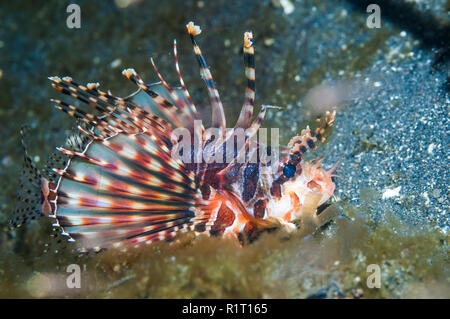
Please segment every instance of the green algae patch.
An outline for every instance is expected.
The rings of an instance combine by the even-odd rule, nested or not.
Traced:
[[[413,297],[424,298],[435,297],[448,298],[450,294],[449,273],[448,264],[449,260],[448,251],[448,235],[443,234],[440,230],[436,230],[429,226],[416,228],[401,222],[395,218],[373,225],[370,230],[368,224],[373,224],[373,221],[368,223],[357,217],[355,220],[343,227],[339,227],[335,235],[338,240],[335,240],[337,247],[348,254],[339,254],[344,262],[340,264],[339,272],[343,274],[343,284],[352,289],[352,293],[357,292],[367,298],[401,298]],[[381,288],[368,288],[367,279],[370,274],[367,267],[374,264],[380,266],[381,282]],[[419,284],[421,291],[414,290]],[[332,244],[333,240],[327,243]],[[336,243],[340,241],[341,245]]]
[[[312,236],[301,238],[297,235],[277,231],[263,234],[253,243],[241,246],[238,241],[230,238],[214,238],[203,236],[196,238],[186,235],[171,243],[164,242],[130,248],[126,251],[112,249],[94,254],[76,254],[70,245],[59,249],[55,243],[43,244],[48,250],[44,253],[32,247],[26,251],[26,257],[11,253],[2,254],[5,258],[0,263],[0,289],[2,296],[27,297],[170,298],[351,298],[450,297],[448,261],[448,236],[428,226],[415,229],[393,218],[376,224],[361,212],[350,218],[353,213],[350,208],[345,208],[344,214]],[[78,264],[81,270],[81,289],[68,289],[66,283],[69,274],[65,271],[69,264]],[[370,264],[379,265],[381,272],[381,288],[367,288],[367,278],[372,273],[367,271]]]
[[[202,237],[188,243],[178,243],[172,244],[162,243],[149,247],[144,246],[123,252],[111,250],[107,252],[94,262],[95,267],[102,272],[103,277],[98,277],[97,283],[93,283],[89,293],[93,296],[110,297],[165,298],[239,298],[286,297],[278,283],[270,280],[263,280],[271,275],[266,273],[270,261],[274,243],[262,251],[250,248],[241,248],[236,240]],[[123,277],[133,278],[126,282],[120,283]],[[118,285],[111,287],[111,283]]]

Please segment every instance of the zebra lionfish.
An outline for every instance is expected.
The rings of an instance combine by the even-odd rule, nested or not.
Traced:
[[[263,105],[257,117],[252,121],[255,96],[255,79],[253,33],[245,31],[243,48],[246,79],[245,101],[234,128],[227,131],[224,110],[212,76],[196,40],[202,30],[192,22],[188,22],[187,28],[200,69],[200,74],[207,87],[212,111],[212,127],[218,130],[219,136],[208,136],[203,125],[194,125],[199,115],[182,78],[178,63],[176,40],[173,46],[175,65],[181,87],[173,88],[165,81],[151,59],[160,82],[146,85],[134,69],[125,69],[122,74],[138,86],[138,91],[125,98],[118,97],[109,92],[100,91],[98,83],[78,84],[69,77],[49,77],[53,88],[94,108],[96,113],[89,113],[76,106],[53,98],[56,107],[78,120],[76,133],[54,155],[63,159],[59,166],[54,158],[49,161],[51,169],[45,174],[37,169],[25,151],[25,171],[29,176],[22,184],[24,196],[20,196],[12,224],[18,226],[36,215],[46,215],[52,217],[70,241],[79,241],[83,250],[97,250],[109,247],[120,247],[171,239],[181,232],[190,231],[208,234],[251,238],[261,230],[283,226],[290,230],[299,227],[302,233],[321,226],[333,216],[325,211],[319,214],[317,209],[333,195],[335,186],[332,180],[334,167],[327,171],[320,167],[321,160],[310,163],[301,158],[308,149],[314,149],[318,141],[324,142],[326,129],[332,125],[335,113],[327,112],[313,131],[308,127],[290,140],[285,151],[281,153],[274,174],[263,173],[263,162],[236,161],[240,154],[249,152],[250,141],[258,131],[269,106]],[[181,140],[174,138],[172,133],[178,128],[185,128],[193,135],[189,143],[199,142],[201,147],[192,147],[186,152],[198,161],[183,161],[172,154]],[[245,129],[244,145],[225,150],[226,141],[239,129]],[[231,161],[222,163],[205,161],[207,154],[218,150],[233,154]],[[258,142],[257,151],[267,151],[268,147]],[[26,202],[28,207],[19,206]]]

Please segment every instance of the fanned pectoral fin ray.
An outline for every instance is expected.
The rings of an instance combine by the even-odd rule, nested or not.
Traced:
[[[193,174],[186,170],[183,163],[171,158],[169,150],[157,144],[148,132],[134,134],[120,133],[107,139],[92,141],[82,153],[71,152],[72,156],[65,169],[56,171],[62,176],[55,187],[56,195],[54,216],[64,232],[74,239],[81,241],[82,246],[87,249],[99,249],[111,246],[121,246],[170,239],[178,232],[194,224],[196,215],[193,208],[200,200],[195,186]],[[61,152],[69,153],[62,148]]]

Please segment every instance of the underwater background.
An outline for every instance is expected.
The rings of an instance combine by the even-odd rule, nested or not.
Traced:
[[[18,1],[0,3],[0,267],[0,297],[209,298],[450,298],[448,233],[449,229],[449,67],[450,1],[375,1],[381,7],[381,28],[369,28],[366,23],[370,1],[267,0],[255,1],[218,0],[214,1],[145,1],[127,0],[105,1]],[[112,249],[96,254],[77,254],[45,217],[11,231],[8,226],[21,172],[23,152],[20,142],[20,127],[25,124],[31,127],[27,142],[36,166],[43,167],[50,152],[65,141],[76,122],[54,108],[48,99],[59,96],[51,87],[47,77],[69,75],[79,82],[98,82],[118,96],[127,96],[135,87],[120,74],[123,68],[134,67],[147,82],[158,81],[148,58],[153,57],[169,84],[177,81],[172,52],[172,40],[177,39],[179,60],[184,79],[201,113],[209,112],[207,97],[185,27],[191,19],[204,30],[198,40],[214,77],[230,123],[235,121],[244,99],[245,80],[242,58],[242,34],[249,29],[254,33],[256,68],[256,104],[282,105],[283,110],[269,110],[265,127],[279,127],[284,144],[322,112],[332,107],[337,109],[335,125],[327,142],[309,154],[309,159],[325,156],[324,165],[328,168],[340,160],[334,205],[341,215],[312,236],[304,238],[279,232],[264,233],[258,240],[241,248],[234,240],[215,238],[185,238],[174,244],[158,243],[123,252]],[[65,282],[69,264],[79,264],[82,269],[81,289],[67,289]],[[73,2],[81,7],[81,28],[68,29],[66,7]],[[381,268],[381,288],[367,287],[368,267],[373,263]]]

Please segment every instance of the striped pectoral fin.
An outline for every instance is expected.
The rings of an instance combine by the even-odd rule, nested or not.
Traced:
[[[171,238],[178,232],[189,227],[192,223],[189,211],[174,213],[160,213],[158,214],[153,211],[140,211],[140,215],[134,214],[121,215],[117,212],[110,213],[106,212],[97,217],[89,216],[83,216],[82,214],[71,216],[66,213],[65,217],[60,217],[64,229],[74,240],[79,240],[84,248],[89,249],[112,247],[121,247],[144,242],[149,243],[160,240],[167,240]]]
[[[194,205],[199,201],[193,174],[187,171],[182,162],[171,158],[170,150],[156,142],[148,133],[130,134],[121,133],[108,139],[92,141],[83,152],[72,152],[62,149],[60,150],[72,157],[64,169],[56,171],[62,176],[54,189],[56,195],[53,201],[53,214],[64,233],[79,241],[85,249],[97,249],[115,246],[123,246],[172,238],[177,232],[189,228],[195,221]]]

